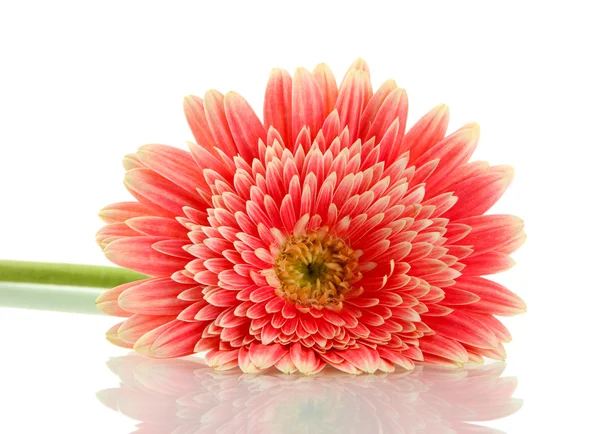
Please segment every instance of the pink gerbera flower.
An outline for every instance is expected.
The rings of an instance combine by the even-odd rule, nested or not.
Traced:
[[[512,168],[468,161],[478,142],[479,126],[470,123],[445,137],[449,114],[446,105],[436,106],[405,133],[408,106],[406,92],[389,79],[373,94],[367,65],[360,59],[353,64],[338,87],[329,67],[321,63],[313,72],[300,68],[292,77],[282,69],[273,70],[266,89],[263,123],[240,94],[208,91],[203,99],[193,96],[185,98],[185,113],[197,143],[189,143],[190,153],[167,145],[148,145],[125,157],[125,186],[137,201],[112,204],[99,213],[107,224],[96,237],[109,261],[153,277],[110,289],[97,300],[101,311],[128,318],[108,331],[108,339],[150,357],[171,358],[206,351],[206,363],[220,370],[240,366],[244,372],[256,372],[273,366],[282,371],[315,374],[327,364],[349,373],[392,371],[396,365],[412,370],[415,362],[455,365],[505,357],[503,345],[511,336],[494,315],[513,315],[526,310],[521,299],[500,285],[480,276],[501,272],[514,264],[509,256],[525,239],[522,220],[509,215],[483,215],[501,196],[513,178]]]

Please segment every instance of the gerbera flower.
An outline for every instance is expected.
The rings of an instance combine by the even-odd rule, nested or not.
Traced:
[[[119,387],[102,390],[96,395],[102,403],[126,416],[138,421],[136,433],[287,433],[458,433],[499,434],[497,430],[470,423],[504,418],[516,412],[523,402],[513,397],[518,381],[513,377],[502,377],[504,363],[472,367],[461,371],[419,366],[414,371],[372,376],[350,377],[339,372],[324,371],[315,376],[286,376],[266,374],[255,376],[240,375],[239,371],[216,372],[191,359],[169,360],[149,360],[134,355],[110,359],[108,366],[119,378]]]
[[[483,215],[501,196],[513,178],[512,168],[468,161],[478,142],[479,126],[471,123],[446,136],[448,109],[443,105],[435,107],[405,133],[408,105],[406,92],[389,79],[373,94],[368,67],[360,58],[352,65],[338,87],[329,67],[321,63],[313,72],[300,68],[292,76],[278,68],[271,73],[265,94],[263,123],[239,93],[209,90],[203,98],[188,96],[183,107],[196,142],[189,144],[190,152],[164,145],[148,145],[125,157],[125,186],[137,201],[112,204],[99,213],[107,224],[96,237],[108,260],[152,277],[116,287],[98,298],[98,308],[109,314],[129,318],[108,331],[108,339],[150,357],[169,358],[207,351],[205,361],[218,370],[239,366],[244,372],[257,372],[273,366],[282,371],[315,374],[327,364],[350,373],[413,369],[415,361],[460,366],[468,361],[481,362],[484,356],[503,360],[510,334],[494,315],[513,315],[526,310],[522,300],[500,285],[480,276],[500,272],[514,265],[509,255],[524,242],[523,221],[510,215]]]

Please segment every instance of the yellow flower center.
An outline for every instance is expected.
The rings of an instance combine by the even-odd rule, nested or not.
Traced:
[[[290,237],[283,245],[275,262],[274,270],[280,282],[280,287],[275,291],[278,295],[292,302],[320,308],[324,306],[328,306],[337,310],[341,309],[345,294],[349,292],[353,284],[359,280],[362,276],[358,269],[358,255],[343,240],[333,237],[325,229],[298,237]]]

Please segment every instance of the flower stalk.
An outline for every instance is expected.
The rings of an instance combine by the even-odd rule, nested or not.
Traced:
[[[116,267],[59,263],[47,263],[20,261],[0,260],[0,281],[7,282],[61,285],[82,287],[109,288],[130,282],[146,278],[147,276],[127,269]]]

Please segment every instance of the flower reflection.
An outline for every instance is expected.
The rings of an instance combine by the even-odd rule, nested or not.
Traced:
[[[196,358],[173,360],[150,360],[133,355],[109,360],[108,366],[121,379],[120,387],[99,391],[98,399],[112,409],[140,422],[135,432],[139,434],[244,433],[382,433],[491,434],[499,431],[472,423],[502,418],[511,415],[521,407],[522,401],[512,397],[517,384],[515,377],[500,377],[505,367],[504,363],[458,370],[417,366],[413,372],[355,376],[326,370],[313,377],[280,374],[276,372],[258,375],[243,374],[238,371],[216,372]]]

